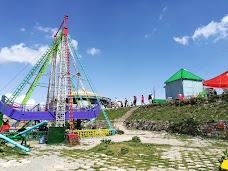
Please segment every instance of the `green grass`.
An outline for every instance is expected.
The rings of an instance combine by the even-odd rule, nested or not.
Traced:
[[[145,155],[148,160],[153,157],[154,159],[155,155],[155,154],[159,154],[162,151],[156,149],[161,147],[164,148],[168,148],[171,146],[169,145],[150,144],[145,144],[137,142],[119,142],[117,143],[112,143],[109,145],[101,144],[91,149],[90,152],[101,153],[115,157],[123,156],[130,157],[135,156],[137,159],[140,153],[141,154]],[[122,147],[124,150],[124,148],[128,149],[128,152],[125,154],[121,152]],[[112,154],[111,152],[112,150]],[[158,155],[157,156],[158,158]]]
[[[158,105],[150,105],[142,106],[137,109],[133,113],[127,120],[140,120],[169,121],[177,122],[183,120],[183,119],[194,118],[199,121],[218,120],[228,120],[227,110],[228,108],[228,102],[225,101],[221,103],[216,103],[218,102],[203,104],[203,103],[191,105],[190,104],[181,106],[175,105],[171,105],[167,103],[165,103]]]
[[[16,147],[13,147],[2,144],[0,144],[0,158],[7,158],[13,156],[11,157],[18,159],[16,158],[21,158],[28,155],[29,154]]]
[[[213,166],[209,167],[205,165],[201,166],[208,170],[213,170],[210,168],[218,165],[218,161],[214,161],[210,158],[220,158],[220,154],[216,152],[209,154],[205,153],[210,149],[218,149],[213,147],[214,143],[208,146],[202,147],[188,147],[186,151],[183,147],[179,151],[180,156],[180,160],[171,160],[165,157],[166,153],[177,148],[178,147],[165,144],[152,144],[129,141],[121,142],[112,142],[109,140],[103,140],[103,142],[97,146],[89,150],[81,150],[77,149],[69,150],[62,150],[61,157],[68,157],[76,159],[81,158],[88,158],[92,160],[96,160],[99,159],[99,161],[95,162],[92,168],[96,170],[100,170],[101,168],[109,166],[113,166],[126,169],[133,168],[143,170],[147,170],[151,168],[151,166],[160,167],[162,166],[164,170],[170,168],[175,168],[177,171],[180,164],[187,168],[193,164],[193,168],[196,162],[200,161],[203,165],[203,161],[209,161]],[[194,162],[187,161],[188,158],[194,161]],[[201,170],[201,168],[195,168],[195,170]],[[103,164],[98,164],[101,162]]]
[[[121,117],[132,108],[127,107],[129,108],[123,108],[115,109],[105,110],[105,111],[108,116],[109,120],[117,119]],[[101,111],[96,120],[103,120],[105,119],[103,114],[102,111]]]
[[[105,158],[106,158],[106,163],[113,163],[112,159],[113,160],[116,160],[113,166],[117,166],[122,167],[124,166],[130,168],[134,168],[147,170],[151,167],[151,162],[158,164],[158,161],[164,163],[165,167],[169,167],[169,162],[167,159],[163,159],[161,158],[161,154],[165,148],[167,151],[170,147],[170,145],[162,144],[164,145],[152,144],[145,144],[138,142],[126,141],[124,142],[118,142],[114,143],[112,142],[109,144],[102,143],[99,145],[89,150],[77,150],[79,149],[71,150],[63,150],[61,154],[62,157],[74,157],[79,158],[85,155],[91,154],[92,153],[91,157],[98,154],[100,159]],[[98,169],[102,166],[94,164],[94,169]],[[101,155],[104,154],[110,157],[108,160],[107,157]],[[122,164],[124,163],[125,165]]]

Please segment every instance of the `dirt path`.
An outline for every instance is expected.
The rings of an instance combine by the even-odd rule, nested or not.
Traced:
[[[123,123],[137,108],[138,110],[138,107],[134,107],[132,108],[125,114],[120,118],[115,120],[114,121],[114,127],[117,129],[125,131],[123,132],[128,132],[128,130],[124,127]]]

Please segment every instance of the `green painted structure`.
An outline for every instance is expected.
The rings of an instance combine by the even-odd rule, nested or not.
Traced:
[[[66,128],[64,127],[49,127],[47,137],[47,144],[55,144],[62,143],[64,141],[65,137],[65,132]]]
[[[169,83],[175,81],[175,80],[184,79],[196,80],[200,81],[204,80],[202,78],[184,69],[181,69],[178,71],[168,79],[164,82],[167,83]]]

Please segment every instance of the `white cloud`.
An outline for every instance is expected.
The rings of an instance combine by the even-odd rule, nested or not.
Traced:
[[[219,41],[217,40],[223,39],[228,37],[228,15],[226,15],[218,22],[213,21],[213,20],[208,24],[207,25],[196,28],[193,35],[191,36],[187,36],[189,37],[194,41],[199,40],[201,38],[207,39],[209,38],[213,39],[214,42]],[[180,43],[180,42],[176,40],[174,39],[176,41]],[[186,37],[185,35],[184,37]]]
[[[25,32],[27,30],[24,28],[20,28],[20,31]]]
[[[43,27],[38,24],[35,26],[35,29],[45,33],[47,33],[49,34],[45,36],[48,38],[54,38],[54,36],[58,30],[58,28]]]
[[[101,50],[96,48],[91,48],[87,50],[87,54],[94,55],[92,56],[96,55],[99,55],[101,52]]]
[[[26,46],[24,43],[21,43],[17,45],[13,45],[10,47],[4,47],[0,49],[0,63],[9,62],[29,63],[30,63],[33,65],[36,63],[40,56],[44,51],[46,48],[47,50],[47,46],[41,45],[38,49],[34,49],[27,47]]]
[[[78,49],[78,41],[74,39],[72,39],[72,43],[76,49],[77,47]]]
[[[159,20],[162,20],[163,16],[162,13],[159,18]]]
[[[165,12],[167,10],[167,6],[165,7],[164,7],[162,11]]]
[[[154,28],[151,34],[146,34],[145,33],[144,38],[148,38],[152,37],[152,36],[156,31],[157,33],[157,28]]]
[[[200,27],[196,29],[192,37],[193,40],[195,40],[201,37],[205,38],[206,39],[210,37],[214,37],[217,40],[225,38],[228,36],[228,15],[227,15],[223,17],[220,22],[211,21],[210,23],[205,26]]]
[[[164,15],[165,15],[165,14],[167,10],[167,6],[163,8],[161,13],[159,17],[159,20],[162,20]]]
[[[16,103],[21,104],[23,100],[25,97],[25,95],[22,95],[18,96],[15,100]],[[35,105],[36,103],[37,102],[33,99],[29,99],[27,103],[27,104],[31,105]],[[10,98],[12,94],[13,93],[6,93],[6,95],[5,93],[6,97]]]
[[[149,38],[153,35],[149,34],[144,35],[145,38]]]
[[[188,43],[189,37],[188,36],[185,36],[181,37],[174,37],[174,40],[179,43],[184,45],[188,45],[189,41]]]

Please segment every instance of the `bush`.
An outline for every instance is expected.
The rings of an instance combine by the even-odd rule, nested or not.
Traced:
[[[102,141],[101,139],[101,144],[108,145],[112,144],[111,140],[109,139],[103,139]]]
[[[120,153],[122,155],[124,155],[128,153],[129,151],[129,149],[125,147],[122,147]]]
[[[106,149],[106,147],[102,146],[101,146],[97,149],[97,153],[98,152],[102,151]]]
[[[117,134],[121,135],[124,134],[124,131],[120,130],[116,130]]]
[[[140,137],[136,136],[132,137],[132,141],[131,139],[132,142],[137,142],[135,143],[141,142]]]
[[[180,122],[175,123],[171,123],[168,129],[170,132],[175,133],[185,134],[192,135],[199,135],[200,131],[200,126],[198,122],[192,118],[190,118],[185,120],[184,120]]]
[[[107,150],[109,151],[105,152],[106,155],[113,156],[114,154],[115,153],[111,150]]]

